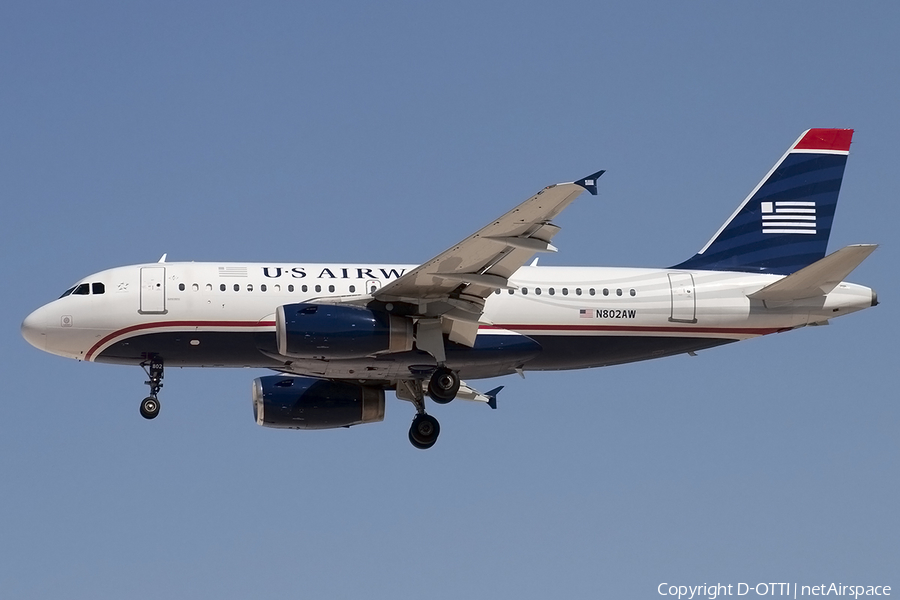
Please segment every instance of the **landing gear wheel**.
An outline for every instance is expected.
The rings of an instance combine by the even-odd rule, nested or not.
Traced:
[[[414,419],[409,431],[409,439],[412,445],[418,449],[427,449],[432,447],[436,442],[440,431],[440,427],[437,419],[425,413],[417,415]]]
[[[428,394],[436,403],[445,404],[453,400],[456,396],[460,387],[460,380],[458,375],[453,371],[445,367],[440,367],[434,371],[429,382],[428,389]]]
[[[159,414],[160,404],[157,398],[153,396],[148,396],[140,403],[140,414],[146,419],[153,419]]]

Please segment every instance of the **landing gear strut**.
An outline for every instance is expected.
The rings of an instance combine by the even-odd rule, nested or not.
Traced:
[[[414,372],[414,379],[400,380],[397,385],[397,394],[399,398],[412,402],[416,409],[417,413],[412,422],[408,436],[411,444],[418,449],[428,449],[436,443],[440,430],[439,422],[425,412],[424,377],[422,373]]]
[[[146,419],[152,419],[159,415],[160,404],[157,396],[163,385],[162,380],[164,376],[164,368],[162,359],[158,357],[154,357],[148,361],[141,363],[141,367],[143,368],[149,379],[145,382],[150,388],[150,395],[143,400],[140,405],[140,414]]]

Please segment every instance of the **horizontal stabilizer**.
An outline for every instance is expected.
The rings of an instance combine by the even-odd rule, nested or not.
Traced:
[[[758,291],[748,295],[748,298],[767,301],[789,301],[815,297],[828,294],[878,247],[874,244],[847,246]]]
[[[456,397],[465,400],[487,403],[492,409],[496,409],[496,397],[500,390],[502,390],[504,386],[500,386],[485,393],[482,393],[469,386],[464,382],[461,382],[459,390]]]

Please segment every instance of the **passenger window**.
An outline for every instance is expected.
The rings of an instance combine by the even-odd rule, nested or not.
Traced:
[[[580,296],[581,294],[582,296],[582,289],[580,288],[576,288],[575,291],[576,295]]]
[[[568,289],[564,287],[562,290],[562,294],[564,295],[568,295]]]
[[[199,291],[199,285],[195,283],[193,284],[192,285],[192,291],[197,292]]]
[[[252,292],[253,290],[253,284],[247,284],[247,290],[248,292]]]
[[[354,285],[350,285],[349,288],[349,292],[351,293],[355,293],[355,289],[356,289]]]
[[[608,296],[609,294],[609,290],[606,288],[604,288],[602,292],[604,296]]]
[[[235,292],[241,291],[240,290],[240,285],[238,284],[234,284],[233,288]]]
[[[72,293],[75,295],[89,295],[90,291],[89,288],[89,284],[84,283],[77,286]]]
[[[631,289],[630,292],[630,294],[633,298],[636,294],[636,290],[635,289]]]
[[[223,282],[223,284],[220,284],[220,291],[222,291],[222,292],[226,291],[226,286]]]
[[[294,292],[294,288],[293,284],[289,284],[287,290],[288,288],[288,292]]]
[[[275,284],[273,289],[276,293],[281,291],[281,287],[280,284]],[[263,287],[265,287],[264,285]]]
[[[318,283],[315,287],[315,292],[321,292],[321,285],[318,285]]]
[[[526,288],[522,288],[522,293],[523,295],[527,295],[528,293],[528,289]]]
[[[206,284],[206,290],[208,291],[212,291],[213,287],[212,288],[212,284]]]
[[[541,295],[541,288],[537,287],[539,288],[535,288],[535,294],[537,295]]]
[[[498,289],[496,289],[494,293],[498,295],[502,292],[501,291],[498,287]]]
[[[594,296],[595,294],[595,290],[594,288],[590,288],[589,291],[589,295]]]
[[[92,293],[96,295],[97,294],[104,294],[105,290],[105,287],[103,283],[98,282],[92,284]]]
[[[549,295],[555,295],[555,289],[551,287],[548,291]]]
[[[622,289],[617,289],[616,291],[616,295],[618,296],[622,296]]]
[[[308,290],[308,286],[305,284],[304,283],[301,287],[301,291],[303,292],[307,292]]]
[[[185,285],[184,283],[180,283],[178,287],[179,291],[185,291]]]
[[[509,289],[508,290],[509,295],[513,295],[514,293],[514,289],[511,288]]]
[[[267,291],[267,285],[265,284],[261,284],[260,287],[260,291],[265,292]]]
[[[328,287],[328,291],[333,293],[335,290],[335,286],[333,285],[329,285]]]

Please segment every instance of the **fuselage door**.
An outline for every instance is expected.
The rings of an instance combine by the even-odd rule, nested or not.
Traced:
[[[381,280],[373,280],[366,281],[366,293],[372,294],[381,288]]]
[[[695,288],[692,274],[688,273],[669,273],[668,276],[670,284],[671,298],[671,311],[669,321],[678,322],[696,323],[696,309]]]
[[[140,299],[140,307],[139,312],[143,314],[160,314],[166,312],[165,303],[165,267],[141,267],[141,274]]]

